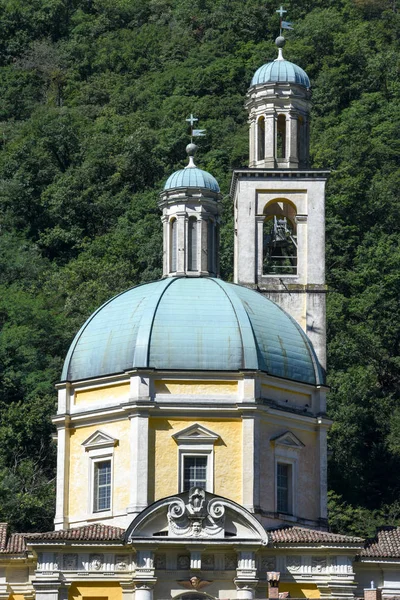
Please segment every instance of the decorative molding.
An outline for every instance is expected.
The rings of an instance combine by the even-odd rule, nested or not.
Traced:
[[[211,581],[205,580],[200,578],[196,576],[192,576],[187,580],[178,580],[177,583],[187,589],[194,590],[199,590],[211,584],[213,582]]]
[[[168,536],[173,537],[217,538],[224,538],[225,534],[224,526],[225,520],[225,508],[218,498],[214,498],[206,502],[206,495],[204,489],[200,488],[191,488],[187,503],[182,499],[178,497],[171,502],[168,511]],[[202,563],[204,569],[204,557]]]
[[[101,554],[91,554],[89,558],[89,566],[90,570],[92,570],[99,571],[103,569],[104,561],[104,556]]]
[[[106,448],[110,448],[119,444],[119,440],[111,436],[100,430],[97,430],[92,434],[81,444],[85,449],[87,451],[95,449]]]
[[[292,432],[288,431],[274,438],[271,438],[271,442],[276,446],[278,445],[288,447],[292,449],[300,449],[305,446]]]
[[[176,433],[172,437],[178,445],[182,444],[193,443],[197,444],[202,443],[214,444],[220,437],[219,435],[204,427],[196,423]]]

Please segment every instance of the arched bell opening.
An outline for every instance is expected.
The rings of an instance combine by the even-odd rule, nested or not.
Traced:
[[[170,222],[169,226],[170,232],[170,272],[177,272],[177,221],[174,217]]]
[[[261,161],[265,159],[265,119],[262,115],[257,122],[257,160]]]
[[[195,271],[198,269],[197,258],[198,236],[198,223],[196,217],[190,217],[188,223],[188,271]]]
[[[276,142],[277,148],[277,157],[278,161],[286,158],[286,118],[284,114],[279,114],[277,120],[277,138]]]
[[[263,275],[297,275],[297,240],[296,207],[290,202],[284,199],[280,199],[268,204],[264,210],[265,218],[263,224]]]

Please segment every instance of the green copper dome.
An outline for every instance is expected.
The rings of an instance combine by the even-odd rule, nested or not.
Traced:
[[[268,83],[294,83],[310,89],[310,81],[305,71],[299,66],[284,59],[278,58],[272,62],[262,65],[255,73],[251,82],[251,86]]]
[[[179,188],[186,188],[191,187],[209,189],[219,194],[220,190],[217,180],[208,172],[196,167],[189,166],[177,171],[170,175],[164,186],[164,190]]]
[[[113,298],[97,310],[86,322],[76,336],[66,358],[61,380],[75,381],[122,372],[135,368],[145,368],[183,370],[214,370],[219,371],[260,370],[274,376],[316,385],[323,382],[323,376],[310,341],[296,322],[274,303],[253,290],[211,278],[169,278],[134,287]]]

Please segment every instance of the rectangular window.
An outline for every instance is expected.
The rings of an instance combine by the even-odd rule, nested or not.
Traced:
[[[200,487],[206,490],[207,484],[207,456],[184,456],[184,491],[188,490],[192,487]]]
[[[277,511],[281,513],[291,513],[291,497],[291,465],[283,463],[277,463]]]
[[[111,509],[111,460],[106,460],[102,461],[94,462],[94,504],[93,511],[96,512],[103,511]]]

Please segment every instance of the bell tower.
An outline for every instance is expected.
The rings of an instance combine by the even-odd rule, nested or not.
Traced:
[[[235,218],[234,282],[257,290],[275,302],[298,322],[312,342],[322,367],[326,368],[325,247],[325,186],[329,171],[313,169],[309,167],[309,130],[311,103],[310,82],[305,70],[283,58],[285,39],[280,35],[276,40],[279,55],[275,60],[260,67],[255,73],[248,91],[245,105],[249,115],[249,168],[234,170],[231,188]]]

